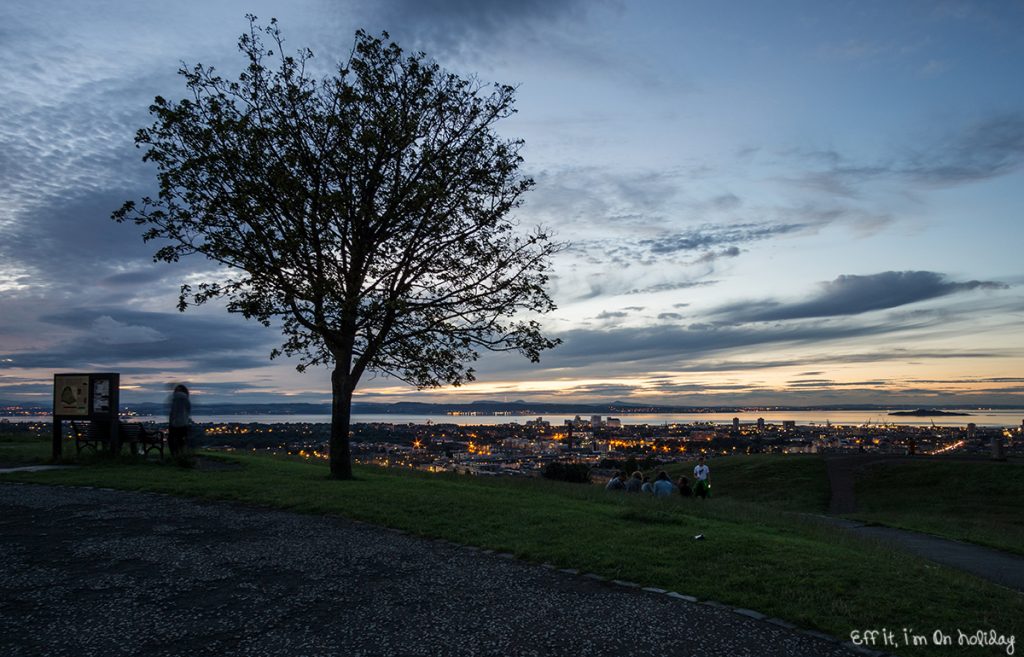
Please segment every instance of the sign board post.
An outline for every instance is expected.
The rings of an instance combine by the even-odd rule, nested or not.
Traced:
[[[62,423],[66,420],[87,420],[100,426],[106,442],[110,443],[112,450],[119,451],[120,447],[117,434],[117,424],[119,404],[119,373],[66,373],[54,375],[52,456],[55,461],[61,459]]]

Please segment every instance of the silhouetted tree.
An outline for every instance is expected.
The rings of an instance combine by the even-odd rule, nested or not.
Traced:
[[[171,262],[198,253],[223,266],[223,276],[181,291],[179,309],[224,297],[228,309],[265,324],[279,321],[286,341],[272,353],[300,357],[299,371],[311,365],[332,366],[331,472],[334,477],[351,478],[349,429],[352,394],[365,371],[383,373],[422,388],[472,381],[479,350],[518,351],[534,361],[558,341],[543,337],[538,322],[523,315],[555,308],[544,288],[551,255],[560,248],[540,229],[521,232],[508,216],[534,182],[519,173],[521,140],[502,139],[494,130],[495,123],[515,112],[512,86],[490,86],[446,72],[422,53],[406,54],[393,42],[358,31],[350,58],[329,75],[317,79],[310,72],[311,50],[285,56],[276,20],[263,28],[249,15],[250,27],[237,44],[249,63],[235,82],[200,64],[179,71],[192,95],[175,103],[158,96],[150,108],[155,123],[138,131],[135,141],[158,170],[159,197],[127,202],[112,217],[148,227],[144,240],[166,240],[153,259]]]
[[[568,463],[556,461],[552,461],[547,464],[542,472],[542,476],[546,478],[573,483],[590,483],[591,479],[591,470],[590,466],[584,463]]]

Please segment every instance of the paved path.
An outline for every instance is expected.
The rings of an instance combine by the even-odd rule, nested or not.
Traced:
[[[860,536],[864,536],[897,546],[929,560],[968,572],[1006,587],[1024,592],[1024,557],[974,544],[943,538],[928,534],[889,527],[865,524],[857,521],[835,518],[819,517],[832,524],[843,527]]]
[[[79,466],[67,465],[24,465],[22,466],[0,467],[0,474],[23,472],[37,472],[64,469],[72,469]]]
[[[727,610],[574,576],[490,554],[329,517],[306,516],[224,503],[201,503],[172,497],[117,491],[25,485],[0,485],[0,654],[13,657],[44,654],[53,656],[278,655],[607,655],[791,656],[826,657],[853,654],[839,645]]]
[[[1006,587],[1024,592],[1024,557],[974,544],[953,540],[919,532],[889,527],[865,524],[858,521],[839,518],[818,517],[823,521],[847,529],[860,536],[865,536],[886,542],[929,560],[968,572]],[[831,492],[829,513],[833,515],[851,514],[856,512],[854,485],[857,470],[881,462],[908,461],[910,457],[895,455],[869,455],[829,456],[825,457]]]

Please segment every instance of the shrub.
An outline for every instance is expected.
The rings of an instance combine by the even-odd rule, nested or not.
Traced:
[[[573,483],[590,483],[591,479],[590,466],[582,463],[568,463],[555,461],[547,464],[542,473],[545,478]]]

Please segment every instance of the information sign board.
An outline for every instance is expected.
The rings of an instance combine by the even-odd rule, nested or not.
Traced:
[[[91,437],[111,446],[112,451],[119,451],[120,447],[118,440],[119,373],[56,373],[54,377],[53,406],[53,433],[52,444],[53,458],[56,462],[61,456],[61,445],[63,432],[62,423],[67,420],[78,421],[89,420],[88,430]]]
[[[70,420],[83,419],[112,421],[117,419],[119,399],[119,373],[59,373],[54,375],[54,395],[53,412],[54,418]]]
[[[89,405],[89,375],[74,374],[70,375],[57,374],[54,378],[54,399],[53,410],[54,416],[87,418],[90,412]]]

